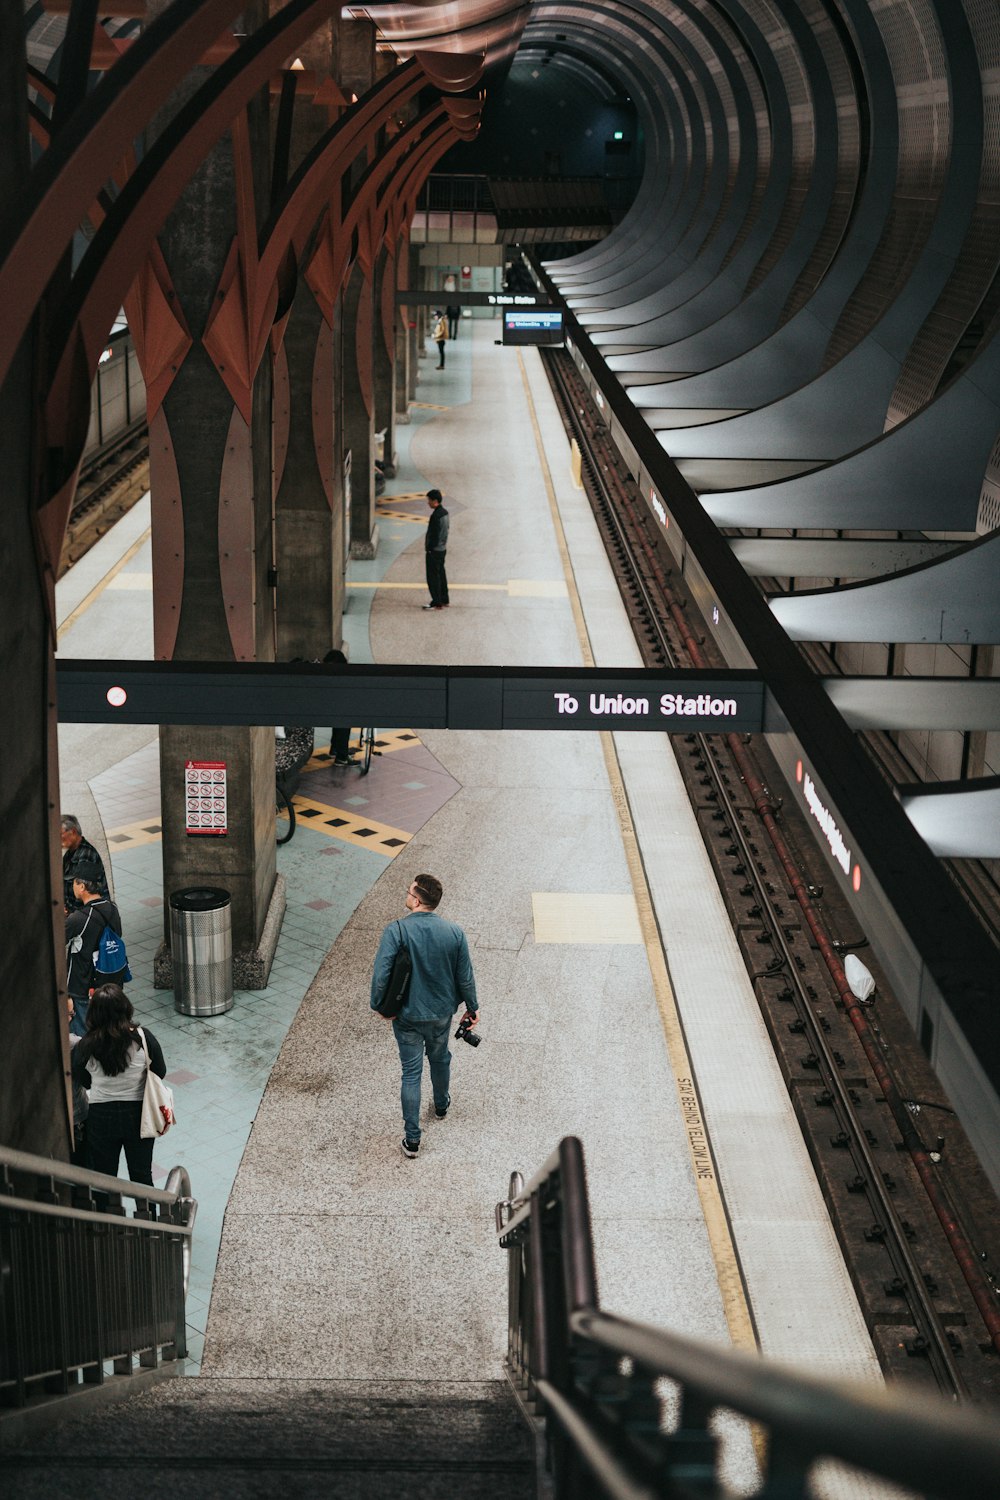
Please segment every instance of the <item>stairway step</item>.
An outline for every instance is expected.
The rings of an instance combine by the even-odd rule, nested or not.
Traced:
[[[534,1446],[504,1382],[464,1383],[199,1379],[169,1381],[127,1401],[64,1422],[3,1452],[5,1498],[16,1500],[71,1492],[76,1500],[125,1500],[141,1492],[147,1497],[206,1497],[224,1494],[230,1500],[274,1494],[284,1474],[297,1496],[352,1500],[439,1500],[529,1499],[534,1493]]]

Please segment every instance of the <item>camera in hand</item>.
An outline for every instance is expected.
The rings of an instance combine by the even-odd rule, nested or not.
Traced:
[[[463,1041],[474,1047],[478,1047],[483,1039],[472,1030],[473,1020],[470,1016],[465,1016],[461,1022],[455,1034],[455,1039]]]

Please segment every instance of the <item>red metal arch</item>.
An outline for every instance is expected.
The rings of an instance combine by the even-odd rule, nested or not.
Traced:
[[[144,126],[230,20],[243,9],[243,0],[195,0],[190,5],[171,4],[108,72],[58,134],[32,172],[22,196],[8,208],[0,222],[0,384],[4,380],[36,308],[74,234],[109,176],[110,164],[123,159]],[[290,51],[308,38],[330,8],[330,0],[290,0],[217,74],[232,66],[231,83],[240,78],[245,53],[249,63],[266,49],[269,63],[257,86],[281,66]],[[219,133],[240,105],[235,102]]]

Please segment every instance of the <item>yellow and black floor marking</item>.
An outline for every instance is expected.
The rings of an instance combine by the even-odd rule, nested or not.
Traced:
[[[380,500],[375,507],[375,515],[395,521],[401,521],[426,527],[427,519],[423,514],[413,514],[401,511],[387,509]]]
[[[296,794],[293,799],[297,822],[302,826],[360,848],[366,848],[392,859],[411,840],[411,833],[358,815],[348,810],[325,804],[308,797]]]
[[[375,737],[374,750],[380,754],[389,753],[418,746],[422,743],[419,736],[411,729],[401,729],[393,731],[385,731]],[[330,768],[332,763],[328,749],[324,751],[316,750],[303,769],[303,774]],[[358,740],[360,730],[356,727],[351,727],[350,750],[352,754],[357,754],[359,749]]]
[[[423,410],[439,411],[450,410],[449,405],[415,401],[410,401],[410,407]]]

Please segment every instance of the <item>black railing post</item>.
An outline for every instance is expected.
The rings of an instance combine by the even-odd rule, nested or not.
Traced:
[[[713,1406],[687,1390],[682,1390],[678,1423],[665,1439],[666,1455],[666,1471],[672,1480],[678,1480],[695,1486],[711,1483],[715,1476],[718,1440],[710,1430],[709,1423]]]
[[[83,1286],[82,1303],[85,1321],[81,1344],[85,1359],[83,1366],[83,1382],[91,1386],[104,1384],[104,1369],[102,1351],[104,1347],[103,1302],[99,1280],[99,1246],[100,1226],[90,1223],[84,1226],[81,1248],[81,1279]]]
[[[527,1243],[528,1298],[530,1317],[528,1356],[528,1371],[532,1382],[551,1378],[551,1352],[549,1344],[549,1316],[546,1303],[547,1283],[544,1236],[539,1193],[532,1194]]]
[[[598,1292],[585,1168],[582,1144],[577,1137],[567,1137],[560,1143],[559,1156],[562,1242],[561,1246],[565,1285],[565,1301],[567,1320],[577,1311],[598,1308]]]

